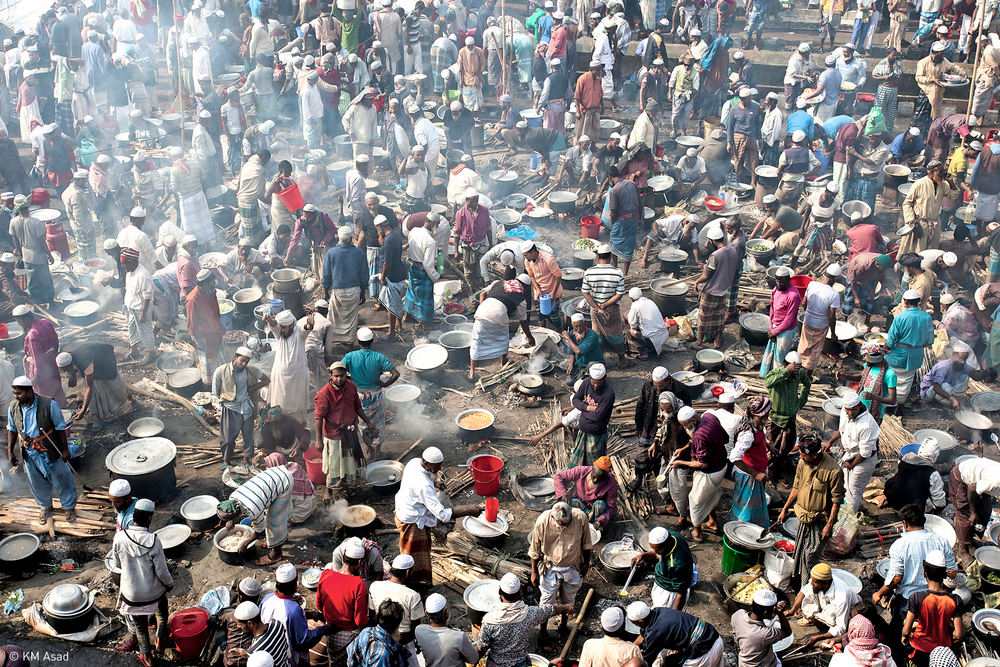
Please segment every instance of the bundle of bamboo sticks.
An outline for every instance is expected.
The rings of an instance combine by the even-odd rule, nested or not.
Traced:
[[[464,469],[463,471],[453,475],[449,475],[449,480],[446,484],[446,491],[448,495],[453,497],[458,493],[473,483],[473,478],[469,469]]]
[[[902,536],[904,530],[902,522],[897,522],[886,526],[858,531],[857,551],[865,558],[874,558],[888,552],[890,546]]]
[[[458,532],[452,532],[447,535],[446,543],[447,548],[457,556],[466,561],[482,567],[489,577],[497,579],[508,573],[512,573],[523,581],[528,581],[531,572],[530,565],[527,561],[510,558],[505,554],[480,548],[467,540]]]
[[[893,460],[898,459],[901,447],[914,442],[914,436],[904,428],[899,420],[890,415],[886,415],[881,425],[881,434],[879,438],[879,453],[882,458]]]
[[[476,582],[486,578],[486,573],[480,568],[449,556],[452,552],[446,549],[435,548],[431,550],[435,556],[432,560],[432,567],[435,580],[443,583],[459,593],[464,593],[465,588]]]
[[[619,491],[619,500],[628,513],[634,514],[638,518],[647,518],[653,511],[653,505],[646,486],[642,485],[634,492],[628,490],[627,485],[635,479],[634,467],[631,462],[620,456],[611,456],[612,471],[618,483]]]
[[[520,363],[516,361],[509,361],[501,367],[501,369],[490,374],[484,376],[480,378],[476,385],[476,389],[484,392],[488,388],[498,384],[506,383],[512,374],[520,367]]]
[[[103,536],[105,530],[113,530],[115,526],[114,522],[108,518],[108,507],[91,501],[81,500],[76,505],[77,519],[71,523],[62,518],[61,504],[55,499],[51,522],[54,531],[50,530],[49,526],[37,523],[39,509],[32,499],[20,499],[5,504],[0,512],[0,527],[15,531],[28,531],[41,534],[47,532],[85,538]]]
[[[199,469],[214,464],[221,464],[223,460],[221,453],[215,449],[205,449],[201,447],[192,445],[177,445],[178,452],[181,456],[181,461],[195,469]]]

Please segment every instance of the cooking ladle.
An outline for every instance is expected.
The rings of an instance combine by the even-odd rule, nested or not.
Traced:
[[[772,523],[766,528],[762,530],[758,538],[758,542],[764,540],[765,536],[770,534],[774,528],[778,526],[780,522],[776,520]]]

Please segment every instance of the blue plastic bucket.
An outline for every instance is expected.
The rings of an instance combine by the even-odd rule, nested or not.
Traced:
[[[283,300],[279,299],[273,299],[273,298],[269,300],[270,307],[272,316],[277,314],[283,310],[284,310],[284,304]]]
[[[235,311],[235,302],[228,299],[219,300],[220,308],[220,320],[227,332],[232,330],[233,326],[233,319]],[[227,302],[233,307],[228,312],[224,313],[221,312],[221,306]]]
[[[530,168],[533,170],[537,169],[539,164],[541,160],[541,155],[537,153],[533,153],[530,157]]]

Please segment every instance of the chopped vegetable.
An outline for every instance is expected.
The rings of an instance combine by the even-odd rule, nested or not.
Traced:
[[[757,244],[749,249],[754,251],[761,252],[766,252],[772,249],[766,245],[762,244]]]

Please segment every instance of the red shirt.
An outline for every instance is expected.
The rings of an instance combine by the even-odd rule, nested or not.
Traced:
[[[347,426],[356,424],[358,420],[357,412],[361,407],[361,401],[355,384],[348,379],[343,389],[336,389],[331,382],[327,382],[315,397],[315,418],[317,422],[323,424],[323,436],[332,439],[341,439],[341,426]]]
[[[316,606],[320,610],[327,625],[332,625],[344,631],[360,630],[368,624],[368,595],[366,583],[359,577],[344,574],[331,570],[324,570],[319,581],[316,598]]]
[[[911,646],[918,651],[929,653],[939,646],[952,647],[953,618],[963,614],[961,599],[949,592],[933,592],[929,590],[922,590],[912,594],[907,602],[907,611],[915,614],[917,623],[910,639]]]
[[[854,146],[857,141],[859,133],[858,123],[853,121],[846,124],[840,128],[836,136],[834,144],[835,148],[833,159],[835,163],[847,163],[847,155],[846,151],[848,146]]]
[[[879,251],[878,245],[883,242],[883,238],[877,226],[870,224],[860,224],[848,229],[846,233],[847,237],[851,240],[849,259],[853,259],[858,254],[867,252],[878,253]]]

